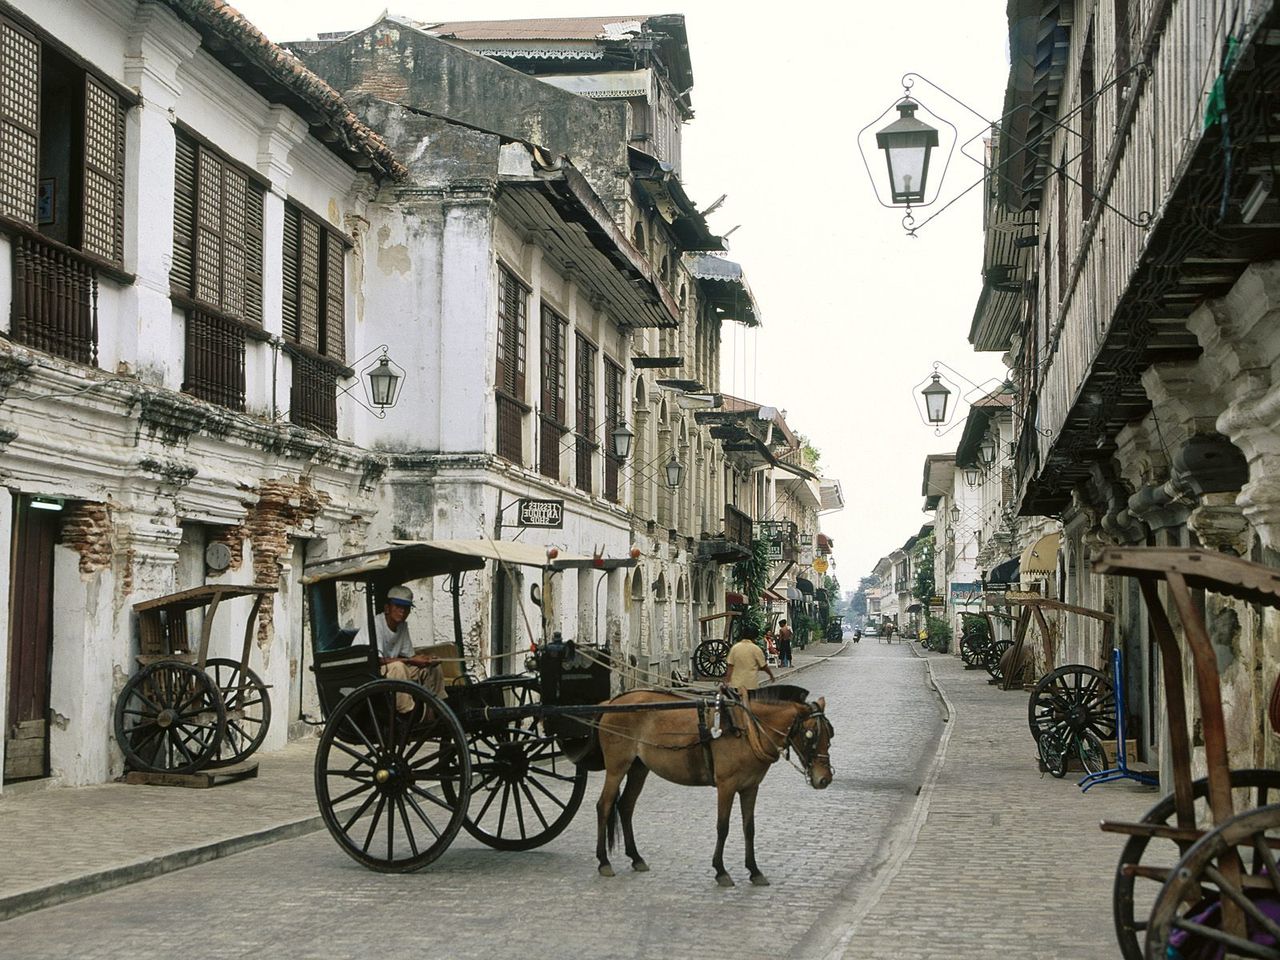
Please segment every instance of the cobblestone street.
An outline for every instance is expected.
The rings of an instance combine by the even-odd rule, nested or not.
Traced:
[[[603,880],[594,872],[594,801],[601,779],[593,774],[581,812],[565,834],[541,850],[507,855],[484,848],[463,834],[438,862],[416,875],[387,876],[370,873],[346,858],[324,831],[0,923],[0,956],[24,958],[170,957],[179,939],[186,957],[226,958],[265,954],[283,958],[431,957],[544,958],[563,956],[654,957],[674,948],[706,956],[819,956],[834,940],[839,922],[877,864],[882,840],[909,811],[942,727],[941,704],[926,682],[926,665],[905,646],[861,644],[795,678],[815,695],[824,695],[838,735],[832,750],[838,779],[827,791],[816,792],[785,763],[772,770],[760,793],[756,850],[772,887],[747,885],[736,809],[725,861],[741,885],[727,892],[715,886],[709,862],[715,838],[713,792],[675,787],[651,777],[637,812],[638,841],[653,871]],[[69,943],[67,930],[82,932]]]

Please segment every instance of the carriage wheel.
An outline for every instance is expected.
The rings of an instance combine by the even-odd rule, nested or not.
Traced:
[[[1154,897],[1184,852],[1171,840],[1135,835],[1130,837],[1123,849],[1116,872],[1113,888],[1113,915],[1117,939],[1124,960],[1141,960],[1144,956],[1139,937],[1148,927],[1146,920],[1138,921],[1137,916],[1147,917]],[[1245,807],[1260,807],[1280,797],[1280,771],[1268,769],[1242,769],[1229,771],[1231,788],[1250,790]],[[1141,823],[1171,825],[1176,822],[1173,795],[1161,799],[1142,819]],[[1208,789],[1208,779],[1198,779],[1192,783],[1192,795],[1197,801],[1196,821],[1202,822],[1209,818],[1206,800]]]
[[[491,728],[471,734],[468,743],[471,762],[471,804],[463,826],[470,835],[490,847],[501,850],[527,850],[543,845],[556,837],[570,824],[582,801],[587,783],[588,770],[571,763],[541,718],[524,718],[499,729]],[[534,682],[515,688],[517,706],[527,706],[537,700]]]
[[[1001,661],[1005,652],[1013,646],[1013,642],[1008,640],[998,640],[991,643],[986,647],[983,664],[990,676],[997,681],[1003,680],[1003,672],[1001,666]]]
[[[1064,737],[1068,735],[1080,736],[1089,733],[1101,740],[1114,739],[1116,732],[1116,709],[1114,692],[1110,680],[1100,671],[1084,665],[1070,664],[1059,668],[1045,675],[1034,688],[1029,701],[1028,716],[1031,733],[1038,741],[1046,730],[1054,730]]]
[[[359,687],[340,702],[326,723],[316,755],[314,773],[317,801],[326,826],[345,853],[372,870],[389,873],[412,872],[432,862],[449,846],[463,823],[470,794],[470,768],[465,735],[453,711],[421,686],[407,681],[378,680]],[[396,694],[408,694],[412,699],[412,709],[405,714],[395,711]]]
[[[985,652],[985,644],[980,637],[965,635],[961,638],[960,651],[962,661],[968,666],[976,667],[983,665]]]
[[[1164,960],[1169,956],[1230,956],[1280,960],[1280,926],[1273,918],[1280,907],[1280,869],[1275,848],[1280,847],[1280,805],[1269,805],[1237,814],[1199,839],[1175,866],[1152,907],[1145,948],[1146,960]],[[1222,928],[1223,901],[1233,902],[1244,917],[1245,935],[1242,941]],[[1237,859],[1243,870],[1239,880],[1231,882],[1219,871],[1225,861]],[[1181,939],[1175,948],[1170,943]]]
[[[727,658],[729,650],[729,644],[723,640],[712,639],[704,641],[698,645],[694,653],[694,661],[696,669],[701,676],[716,679],[724,677],[727,672]]]
[[[251,669],[241,667],[238,661],[221,658],[210,658],[206,664],[206,671],[213,679],[221,694],[226,714],[226,726],[216,757],[208,763],[209,767],[225,766],[244,761],[260,747],[267,734],[271,717],[270,699],[266,686]]]
[[[213,680],[193,665],[175,659],[151,663],[129,680],[117,700],[114,718],[115,736],[129,767],[134,770],[151,772],[192,773],[206,765],[217,755],[226,720],[221,696]]]

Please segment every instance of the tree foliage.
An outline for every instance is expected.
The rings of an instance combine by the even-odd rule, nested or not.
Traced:
[[[913,563],[915,571],[915,582],[912,594],[915,599],[927,605],[930,599],[937,594],[934,576],[934,562],[935,542],[932,531],[918,541],[913,550]]]

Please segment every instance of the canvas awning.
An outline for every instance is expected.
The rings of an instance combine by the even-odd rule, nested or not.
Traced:
[[[1051,575],[1056,571],[1058,554],[1061,538],[1061,533],[1053,533],[1041,537],[1031,544],[1022,554],[1020,560],[1021,574],[1038,576]]]
[[[803,595],[799,590],[789,585],[786,589],[787,600],[792,601],[803,601]]]
[[[1006,584],[1019,582],[1019,558],[1011,558],[1004,561],[993,568],[987,578],[987,583],[1001,583]]]
[[[814,586],[812,582],[804,578],[797,578],[796,585],[801,593],[811,595],[814,593]]]

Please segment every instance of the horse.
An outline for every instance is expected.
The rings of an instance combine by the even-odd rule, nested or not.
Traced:
[[[673,703],[689,698],[657,690],[630,691],[605,702],[595,735],[606,776],[597,807],[597,846],[598,872],[605,877],[615,876],[607,853],[616,847],[617,824],[621,822],[626,853],[637,873],[650,869],[636,848],[631,817],[650,770],[671,782],[688,786],[716,786],[718,803],[717,838],[713,862],[717,883],[723,887],[735,886],[722,861],[734,796],[739,797],[745,846],[745,863],[753,885],[766,886],[770,883],[758,867],[754,851],[754,812],[758,788],[771,766],[785,753],[794,750],[812,787],[824,790],[833,778],[828,750],[834,731],[825,714],[825,698],[808,703],[808,691],[795,686],[779,685],[752,691],[748,702],[731,701],[726,712],[735,729],[713,739],[708,728],[708,715],[714,717],[715,703],[703,700],[694,708],[609,713],[608,706]]]

